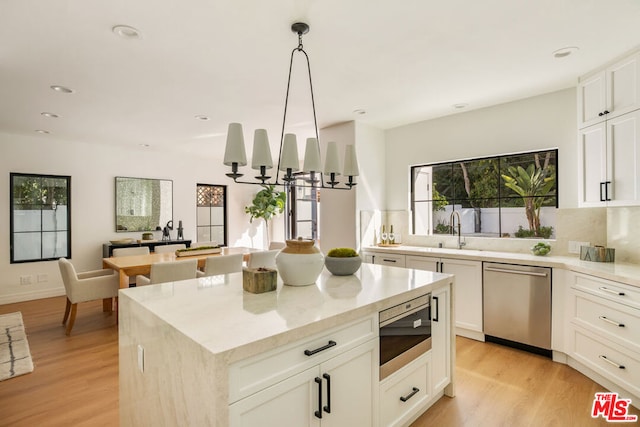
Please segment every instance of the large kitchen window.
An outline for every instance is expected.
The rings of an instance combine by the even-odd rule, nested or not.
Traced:
[[[10,173],[10,262],[15,263],[54,260],[63,257],[71,258],[71,216],[70,212],[71,176],[64,176]]]
[[[411,167],[411,207],[413,214],[413,233],[419,235],[452,234],[451,221],[454,216],[457,224],[457,214],[461,219],[461,235],[484,237],[555,238],[555,211],[558,205],[557,149],[548,150],[421,165]]]
[[[196,193],[197,199],[197,242],[214,242],[222,246],[227,246],[227,215],[226,211],[227,201],[226,186],[221,185],[197,184],[197,189]]]

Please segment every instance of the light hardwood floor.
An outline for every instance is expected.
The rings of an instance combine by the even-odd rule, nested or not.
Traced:
[[[22,311],[35,368],[33,373],[0,382],[0,426],[116,426],[118,422],[118,339],[116,317],[102,312],[102,301],[79,305],[76,323],[70,337],[65,336],[64,328],[61,324],[66,299],[60,297],[0,306],[0,314]],[[604,389],[572,369],[545,358],[494,344],[478,342],[458,337],[457,342],[457,397],[442,399],[414,423],[412,427],[547,426],[575,427],[608,425],[603,419],[591,420],[590,413],[594,393]],[[634,407],[631,413],[640,414]]]

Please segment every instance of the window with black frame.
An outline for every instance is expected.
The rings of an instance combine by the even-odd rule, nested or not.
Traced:
[[[221,185],[197,184],[197,242],[214,242],[222,246],[227,246],[227,201],[226,186]]]
[[[411,167],[411,207],[413,214],[413,233],[419,235],[452,234],[452,219],[455,211],[460,216],[461,234],[470,236],[483,237],[555,238],[555,211],[558,206],[557,149],[548,150],[421,165]]]
[[[55,260],[61,257],[71,258],[71,214],[70,210],[71,176],[42,175],[36,174],[10,173],[10,263],[16,263]]]

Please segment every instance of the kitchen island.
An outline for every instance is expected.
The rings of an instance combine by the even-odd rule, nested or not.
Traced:
[[[120,421],[121,426],[164,425],[240,425],[252,416],[252,407],[263,425],[315,425],[322,420],[330,425],[353,425],[353,414],[362,415],[369,425],[385,425],[380,420],[390,415],[379,413],[387,408],[400,426],[418,416],[444,394],[454,396],[455,339],[452,327],[453,277],[446,274],[365,264],[355,275],[338,277],[324,271],[315,285],[300,287],[278,285],[277,291],[261,294],[244,293],[240,273],[121,290],[119,299]],[[438,293],[438,324],[434,323],[432,351],[398,371],[397,378],[387,378],[380,384],[378,372],[378,312],[430,293]],[[387,392],[412,379],[413,372],[427,375],[420,380],[425,384],[415,398],[407,399],[407,412],[395,413],[396,398],[386,406]],[[356,377],[341,382],[341,376],[332,373],[330,397],[320,379],[331,371]],[[341,385],[363,395],[341,399]],[[297,387],[302,394],[292,401],[307,407],[300,409],[286,399]],[[302,347],[312,350],[310,357],[303,354]],[[274,410],[262,411],[272,401]],[[271,422],[265,414],[276,417]],[[327,349],[313,353],[324,345]],[[383,394],[381,384],[387,385]]]

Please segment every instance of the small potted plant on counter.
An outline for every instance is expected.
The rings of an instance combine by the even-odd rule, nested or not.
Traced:
[[[362,262],[361,258],[355,250],[351,248],[332,248],[327,254],[325,258],[325,266],[333,275],[340,276],[344,276],[354,274],[360,267]]]

